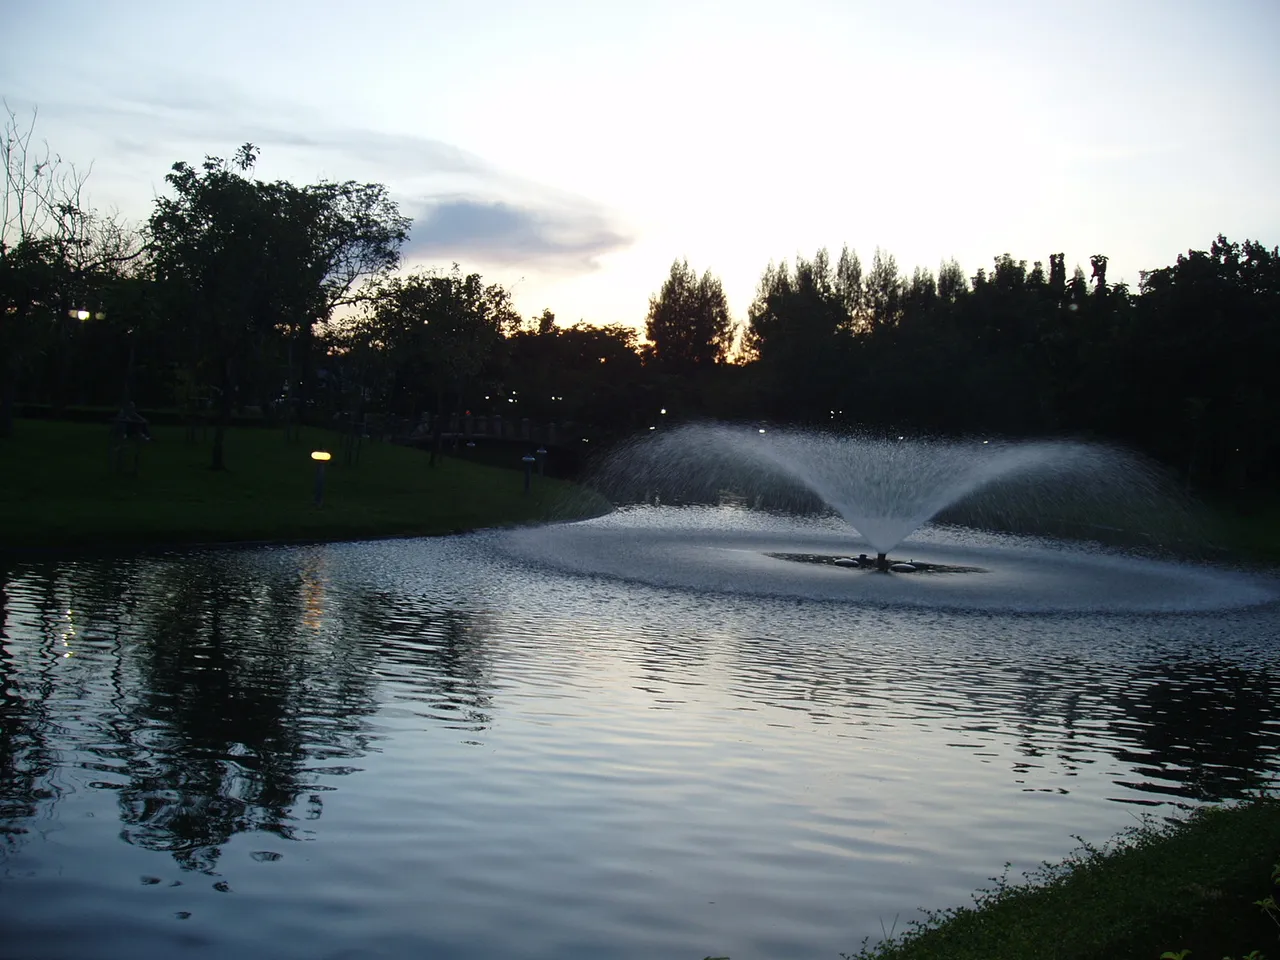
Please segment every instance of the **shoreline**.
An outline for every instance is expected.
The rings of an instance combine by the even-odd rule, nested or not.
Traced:
[[[1274,897],[1280,895],[1280,801],[1264,791],[1249,798],[1197,807],[1188,816],[1161,823],[1149,820],[1096,847],[1085,844],[1058,863],[1047,863],[1018,881],[992,877],[996,887],[976,891],[972,904],[925,911],[925,919],[877,943],[865,942],[857,953],[841,954],[849,960],[1017,960],[1044,955],[1047,944],[1059,960],[1109,960],[1114,957],[1197,957],[1246,956],[1246,950],[1267,951],[1274,946],[1280,915]],[[1270,907],[1261,907],[1270,894]]]
[[[577,522],[605,515],[601,512],[564,517],[487,525],[477,525],[433,532],[378,533],[325,536],[212,540],[153,540],[95,544],[96,543],[10,547],[0,545],[0,562],[21,562],[147,555],[187,551],[206,551],[362,543],[397,540],[426,539],[468,535],[484,531],[511,529],[549,524]]]

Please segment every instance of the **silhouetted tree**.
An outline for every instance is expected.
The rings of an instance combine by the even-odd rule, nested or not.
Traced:
[[[1061,253],[1050,254],[1050,265],[1049,284],[1050,294],[1059,301],[1063,298],[1066,286],[1065,254]]]
[[[668,278],[657,295],[651,297],[646,322],[646,336],[650,342],[653,359],[673,371],[688,371],[703,368],[725,360],[732,345],[734,331],[721,281],[707,271],[699,278],[685,259],[673,262]]]
[[[515,394],[521,414],[544,421],[572,421],[614,432],[624,432],[639,427],[654,407],[653,384],[655,377],[642,366],[635,329],[621,325],[595,326],[579,323],[569,327],[547,327],[541,319],[535,328],[518,331],[509,340],[509,363],[503,382],[502,396]]]
[[[323,320],[348,297],[359,279],[383,275],[398,263],[400,245],[407,234],[407,223],[380,185],[324,184],[301,188],[284,181],[268,183],[248,179],[259,152],[253,144],[244,144],[230,161],[208,156],[199,170],[179,161],[165,178],[175,196],[157,198],[150,222],[152,267],[172,314],[183,322],[190,359],[197,365],[208,357],[219,396],[212,464],[215,470],[223,467],[223,438],[239,388],[265,388],[268,358],[275,356],[297,335]]]
[[[865,283],[865,296],[869,326],[872,333],[895,326],[901,318],[903,283],[895,258],[891,255],[877,247]]]
[[[1091,278],[1095,284],[1095,291],[1099,294],[1103,294],[1107,291],[1106,274],[1108,259],[1105,255],[1097,254],[1090,257],[1090,261],[1092,270]]]
[[[369,334],[385,352],[386,372],[389,378],[387,401],[392,409],[411,417],[430,401],[436,414],[437,442],[443,427],[442,414],[462,411],[466,391],[506,335],[518,329],[519,318],[511,304],[509,291],[497,284],[485,284],[478,273],[463,275],[457,265],[448,273],[420,272],[404,277],[391,277],[372,292],[365,324]],[[447,398],[453,398],[453,411],[448,410]]]
[[[833,275],[826,250],[819,250],[810,261],[798,256],[793,267],[770,264],[764,272],[749,310],[746,343],[759,363],[764,412],[771,416],[825,421],[848,373],[849,347],[854,322],[849,308],[862,309],[863,293],[859,261],[845,248]]]
[[[90,208],[83,194],[87,176],[59,156],[34,144],[35,114],[24,126],[6,103],[4,125],[0,132],[0,151],[4,155],[2,192],[0,196],[0,344],[0,436],[10,435],[19,383],[42,354],[51,356],[56,374],[52,401],[60,407],[68,377],[68,344],[84,315],[95,317],[101,313],[101,288],[141,253],[137,235],[116,216],[105,216]]]

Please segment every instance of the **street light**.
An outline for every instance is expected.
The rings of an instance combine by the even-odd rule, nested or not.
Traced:
[[[316,464],[314,502],[317,507],[322,506],[324,501],[325,473],[325,464],[331,460],[331,454],[326,451],[319,450],[311,452],[310,457]]]

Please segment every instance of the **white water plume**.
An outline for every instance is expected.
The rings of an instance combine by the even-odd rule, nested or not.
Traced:
[[[967,519],[1002,525],[1048,521],[1085,530],[1126,524],[1148,533],[1186,516],[1158,471],[1135,456],[1109,447],[1075,442],[1050,441],[1023,443],[844,436],[808,431],[703,424],[652,434],[616,453],[600,473],[601,486],[616,496],[708,502],[725,491],[780,507],[801,506],[815,498],[836,512],[879,553],[888,553],[915,530],[944,511],[959,511]]]

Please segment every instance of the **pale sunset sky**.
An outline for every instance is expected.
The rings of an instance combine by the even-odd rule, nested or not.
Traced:
[[[395,2],[127,2],[123,0],[3,0],[0,91],[22,122],[38,106],[37,135],[65,158],[92,169],[87,191],[94,206],[144,220],[172,162],[232,153],[245,140],[262,147],[256,177],[305,183],[324,178],[385,182],[414,223],[406,264],[447,267],[454,261],[510,288],[526,316],[549,306],[562,322],[643,324],[647,303],[679,256],[722,277],[736,321],[742,320],[767,263],[848,243],[868,265],[877,246],[894,255],[905,272],[955,256],[970,276],[1004,251],[1032,262],[1063,250],[1069,269],[1099,252],[1111,256],[1110,278],[1137,284],[1139,270],[1166,265],[1187,248],[1205,249],[1217,233],[1280,244],[1280,4],[1277,0],[1042,2],[1035,0],[791,0],[787,2]]]

